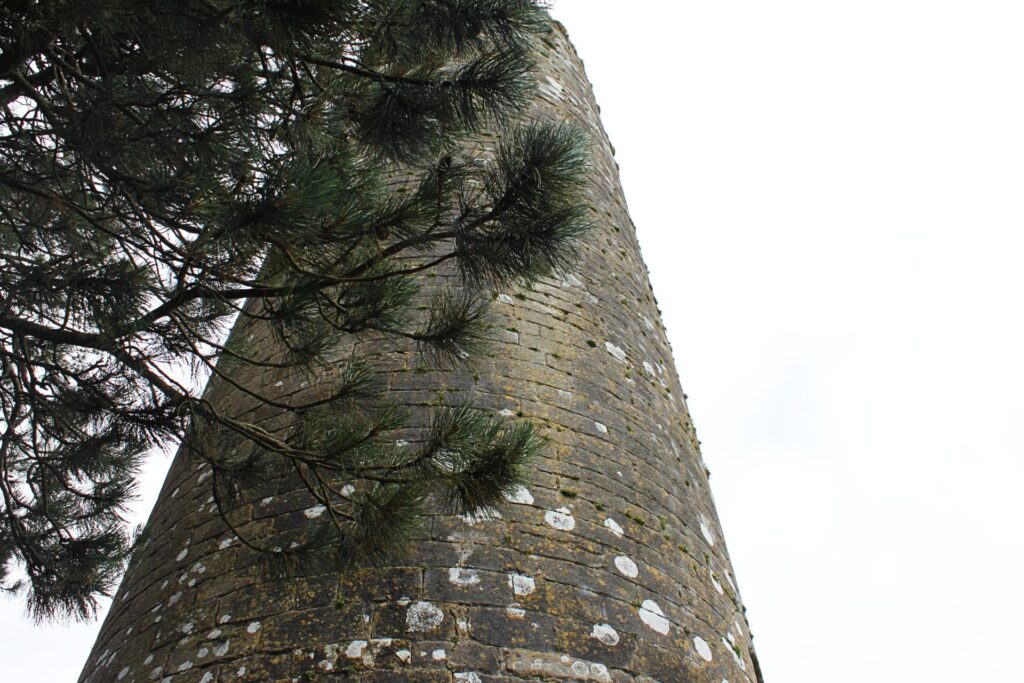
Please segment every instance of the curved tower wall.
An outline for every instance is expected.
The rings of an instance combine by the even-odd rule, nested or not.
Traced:
[[[389,371],[391,395],[416,411],[442,394],[449,403],[465,396],[511,419],[527,418],[541,425],[552,445],[534,464],[531,485],[496,514],[475,518],[432,516],[413,552],[398,565],[292,582],[271,581],[261,573],[252,553],[238,545],[212,509],[207,469],[182,452],[176,458],[147,527],[148,540],[125,577],[80,680],[87,682],[119,681],[199,683],[239,681],[496,682],[577,680],[621,683],[758,681],[747,624],[709,488],[707,475],[621,189],[616,165],[583,66],[559,25],[543,40],[538,92],[530,117],[581,122],[594,139],[590,196],[597,228],[586,237],[578,270],[565,278],[497,298],[493,345],[469,369],[424,374],[414,354],[395,350],[377,358]],[[315,512],[295,481],[282,481],[244,512],[243,528],[252,533],[299,529]],[[211,382],[207,396],[234,412],[246,410],[245,399],[227,385]],[[300,379],[268,375],[263,381],[285,393],[306,390]],[[272,352],[271,339],[254,338]],[[232,334],[259,335],[246,327]]]

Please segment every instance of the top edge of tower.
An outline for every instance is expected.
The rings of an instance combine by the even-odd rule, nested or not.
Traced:
[[[566,27],[562,22],[549,16],[552,32],[557,33],[562,37],[571,52],[573,57],[582,64],[582,60],[579,55]]]

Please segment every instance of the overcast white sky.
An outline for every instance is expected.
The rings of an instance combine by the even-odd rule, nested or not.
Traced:
[[[762,0],[674,1],[555,0],[554,15],[565,23],[587,67],[622,169],[623,182],[696,424],[766,680],[770,683],[966,683],[1023,680],[1017,666],[1024,604],[1021,483],[1024,476],[1024,267],[1024,4],[997,0]],[[0,603],[0,676],[6,680],[74,681],[98,626],[35,628],[20,618],[20,604]],[[150,488],[157,488],[167,459],[158,459]]]

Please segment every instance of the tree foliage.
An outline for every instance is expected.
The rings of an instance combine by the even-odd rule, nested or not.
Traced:
[[[284,572],[389,556],[409,536],[432,494],[462,513],[495,504],[524,479],[524,464],[541,444],[530,425],[502,423],[468,405],[441,406],[412,448],[396,449],[392,435],[408,421],[381,391],[378,369],[341,341],[365,337],[414,343],[434,362],[459,362],[476,348],[484,328],[490,291],[550,274],[573,260],[575,239],[586,227],[580,192],[585,159],[582,135],[565,125],[520,125],[506,131],[496,149],[473,148],[473,135],[514,118],[530,99],[533,41],[549,27],[544,9],[532,0],[10,0],[0,8],[0,279],[0,586],[24,590],[34,616],[89,616],[117,581],[132,548],[122,515],[133,493],[142,456],[157,446],[183,441],[212,474],[208,480],[224,521],[261,482],[288,474],[300,477],[324,510],[319,528],[284,548],[236,532]],[[211,376],[275,413],[274,428],[222,407],[191,383],[181,368]],[[261,379],[272,373],[306,373],[318,391],[276,397]],[[268,329],[277,343],[269,355],[225,331],[235,321]],[[444,267],[460,275],[437,288],[423,312],[424,279]]]

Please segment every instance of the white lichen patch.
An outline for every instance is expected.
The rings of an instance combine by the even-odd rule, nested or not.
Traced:
[[[609,432],[607,426],[602,423],[594,421],[595,427],[599,433],[606,434]]]
[[[709,569],[709,573],[711,582],[713,586],[719,594],[724,594],[724,589],[720,582],[718,581],[714,571]]]
[[[575,520],[568,508],[563,507],[556,510],[545,512],[545,522],[550,526],[558,530],[567,531],[573,530],[575,526]]]
[[[739,653],[737,648],[734,643],[730,643],[727,639],[723,638],[722,641],[726,648],[732,655],[737,666],[744,671],[746,670],[746,666],[745,662]],[[731,633],[727,634],[731,637]]]
[[[328,644],[324,646],[324,655],[325,659],[319,663],[318,667],[325,671],[333,671],[341,652],[341,648],[340,644]]]
[[[454,680],[458,682],[471,683],[482,683],[480,676],[474,672],[461,672],[454,674]]]
[[[168,600],[168,606],[172,606],[176,604],[181,598],[183,593],[180,591],[170,596]]]
[[[580,679],[585,680],[611,683],[611,679],[607,669],[603,664],[588,662],[577,660],[572,663],[570,668],[575,676]]]
[[[559,389],[557,392],[560,398],[568,400],[573,398],[573,394],[570,392],[565,390]]]
[[[435,661],[442,661],[447,659],[447,652],[443,649],[435,649],[431,654],[432,659]]]
[[[700,521],[700,529],[703,536],[710,546],[715,546],[715,540],[710,529],[708,525],[707,519],[702,515]]]
[[[515,619],[521,619],[525,617],[526,611],[521,605],[520,603],[516,602],[511,604],[506,607],[506,612],[509,617]]]
[[[617,568],[620,573],[629,578],[636,578],[639,573],[638,567],[632,559],[626,556],[617,556],[614,560],[615,567]]]
[[[211,683],[214,679],[214,675],[211,671],[206,671],[198,683]]]
[[[246,629],[247,633],[253,634],[257,633],[261,628],[261,622],[257,621],[249,623]]]
[[[518,650],[511,653],[505,667],[520,677],[535,680],[567,679],[578,681],[589,681],[595,683],[612,683],[609,671],[605,665],[574,658],[564,654]]]
[[[368,645],[368,642],[364,640],[355,640],[348,645],[345,651],[346,658],[357,659],[361,658]]]
[[[545,82],[540,84],[540,89],[545,93],[550,95],[555,98],[560,98],[564,87],[550,76],[545,76]]]
[[[507,501],[514,504],[525,505],[533,505],[535,499],[529,490],[524,486],[519,486],[506,496]]]
[[[638,611],[639,617],[643,623],[653,630],[664,635],[668,635],[670,628],[670,624],[659,605],[652,600],[645,600],[642,604]]]
[[[193,661],[187,660],[180,664],[177,670],[180,672],[187,671],[193,667]]]
[[[532,594],[536,589],[536,583],[534,578],[514,572],[509,573],[508,585],[513,589],[515,596],[526,596]]]
[[[499,415],[503,416],[504,417],[513,417],[516,413],[510,409],[501,409],[503,410],[499,411]]]
[[[472,513],[468,513],[460,515],[461,519],[470,526],[475,526],[490,521],[503,519],[501,513],[497,510],[493,508],[482,508]]]
[[[188,554],[189,550],[186,546],[176,557],[176,561],[181,561],[185,559]]]
[[[624,531],[622,527],[615,520],[611,518],[605,518],[603,525],[612,532],[615,536],[620,537],[624,536]]]
[[[642,364],[644,369],[649,375],[654,376],[655,374],[655,368],[649,362],[645,361]]]
[[[713,659],[713,655],[709,644],[704,639],[699,636],[695,636],[693,639],[695,649],[698,655],[707,662],[711,662]]]
[[[228,537],[222,541],[218,546],[219,550],[223,550],[229,547],[235,541],[235,537]]]
[[[395,652],[395,656],[402,662],[407,664],[411,662],[412,656],[412,652],[406,649],[402,649]]]
[[[604,342],[604,347],[611,355],[611,356],[617,360],[626,360],[626,351],[610,342]]]
[[[343,487],[340,492],[343,497],[350,497],[355,491],[355,485],[348,484]]]
[[[194,622],[188,622],[180,626],[180,631],[187,635],[192,633],[195,627]]]
[[[219,657],[226,655],[229,650],[230,646],[230,640],[226,640],[218,644],[213,647],[213,652],[214,656]]]
[[[616,646],[620,641],[620,637],[616,630],[609,624],[594,624],[591,636],[607,646]]]
[[[462,567],[449,568],[448,574],[450,583],[457,586],[465,588],[471,587],[479,584],[481,580],[478,571]]]
[[[564,276],[563,283],[567,284],[571,286],[583,288],[584,284],[575,274],[569,273]]]
[[[304,515],[309,519],[317,519],[326,511],[326,507],[323,505],[317,505],[312,507],[308,508],[304,511]]]
[[[406,617],[406,622],[408,630],[416,632],[427,632],[436,629],[443,621],[444,617],[444,613],[441,609],[429,602],[423,601],[415,603],[409,607]]]
[[[130,671],[130,667],[124,667],[124,668],[120,670],[117,676],[117,680],[121,680],[127,676],[127,675]]]
[[[224,624],[230,621],[232,617],[228,614],[223,614],[219,620],[219,623]]]
[[[616,345],[610,342],[605,342],[606,351],[619,361],[625,361],[627,356],[624,350]]]

